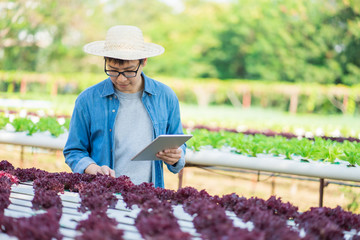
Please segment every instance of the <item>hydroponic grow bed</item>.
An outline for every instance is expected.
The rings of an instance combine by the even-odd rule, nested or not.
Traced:
[[[187,150],[186,161],[189,164],[205,166],[216,166],[240,168],[254,170],[297,175],[338,180],[351,181],[360,181],[360,166],[349,166],[349,162],[338,160],[336,165],[329,162],[313,161],[311,160],[303,161],[301,156],[293,156],[293,159],[288,160],[283,156],[275,156],[268,154],[258,154],[257,157],[252,157],[242,154],[233,153],[230,148],[215,149],[204,146],[198,151]],[[25,132],[12,132],[0,130],[0,143],[7,144],[11,144],[63,150],[67,139],[67,134],[63,134],[58,137],[54,137],[49,134],[43,133],[36,133],[29,137]]]
[[[133,185],[125,175],[116,179],[107,176],[65,173],[49,173],[36,169],[14,169],[7,161],[0,161],[0,213],[1,239],[14,239],[14,235],[20,239],[130,239],[170,239],[174,240],[193,239],[275,239],[359,239],[360,221],[360,216],[343,210],[339,207],[333,209],[327,208],[313,208],[303,213],[298,212],[298,208],[290,203],[285,203],[273,196],[266,200],[255,198],[244,198],[232,193],[221,197],[208,195],[204,190],[200,191],[192,188],[184,188],[177,191],[155,188],[150,184]],[[18,179],[23,181],[18,184]]]

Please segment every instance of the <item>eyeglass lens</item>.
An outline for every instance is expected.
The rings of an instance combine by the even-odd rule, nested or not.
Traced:
[[[114,70],[107,70],[106,67],[106,62],[105,60],[105,64],[104,69],[105,67],[105,72],[108,76],[113,77],[118,77],[121,73],[124,77],[129,78],[131,78],[136,76],[140,66],[141,62],[142,61],[140,61],[138,66],[136,70],[134,71],[124,71],[122,72]]]

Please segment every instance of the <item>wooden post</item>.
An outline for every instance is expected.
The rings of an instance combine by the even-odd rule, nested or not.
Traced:
[[[290,101],[289,112],[292,114],[296,114],[297,110],[298,100],[298,94],[292,94],[290,97]]]
[[[23,94],[21,95],[26,94],[27,83],[25,78],[24,77],[21,81],[20,88],[20,93]]]
[[[58,84],[55,82],[54,82],[51,89],[51,96],[56,96],[58,91]]]
[[[243,108],[250,108],[251,104],[251,93],[250,91],[246,91],[243,95]]]

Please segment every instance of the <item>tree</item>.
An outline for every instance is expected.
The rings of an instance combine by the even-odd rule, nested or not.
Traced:
[[[85,23],[89,22],[88,14],[85,2],[65,0],[42,0],[38,1],[22,0],[16,1],[6,1],[1,3],[0,8],[0,43],[0,49],[2,49],[2,53],[0,57],[0,68],[6,70],[47,71],[74,71],[79,70],[79,64],[71,64],[69,56],[74,56],[78,58],[84,57],[81,51],[82,35],[77,33],[82,31]],[[73,59],[73,62],[78,61],[78,59]]]

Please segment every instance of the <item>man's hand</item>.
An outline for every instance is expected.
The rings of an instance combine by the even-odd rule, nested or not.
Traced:
[[[181,152],[183,151],[179,148],[177,149],[168,149],[161,151],[156,154],[157,157],[162,160],[166,163],[170,165],[173,165],[177,163],[181,157]]]
[[[105,175],[112,176],[110,177],[115,177],[115,171],[110,168],[107,166],[106,165],[100,166],[96,164],[90,164],[85,170],[84,172],[88,174],[91,174],[96,175],[98,173]]]

